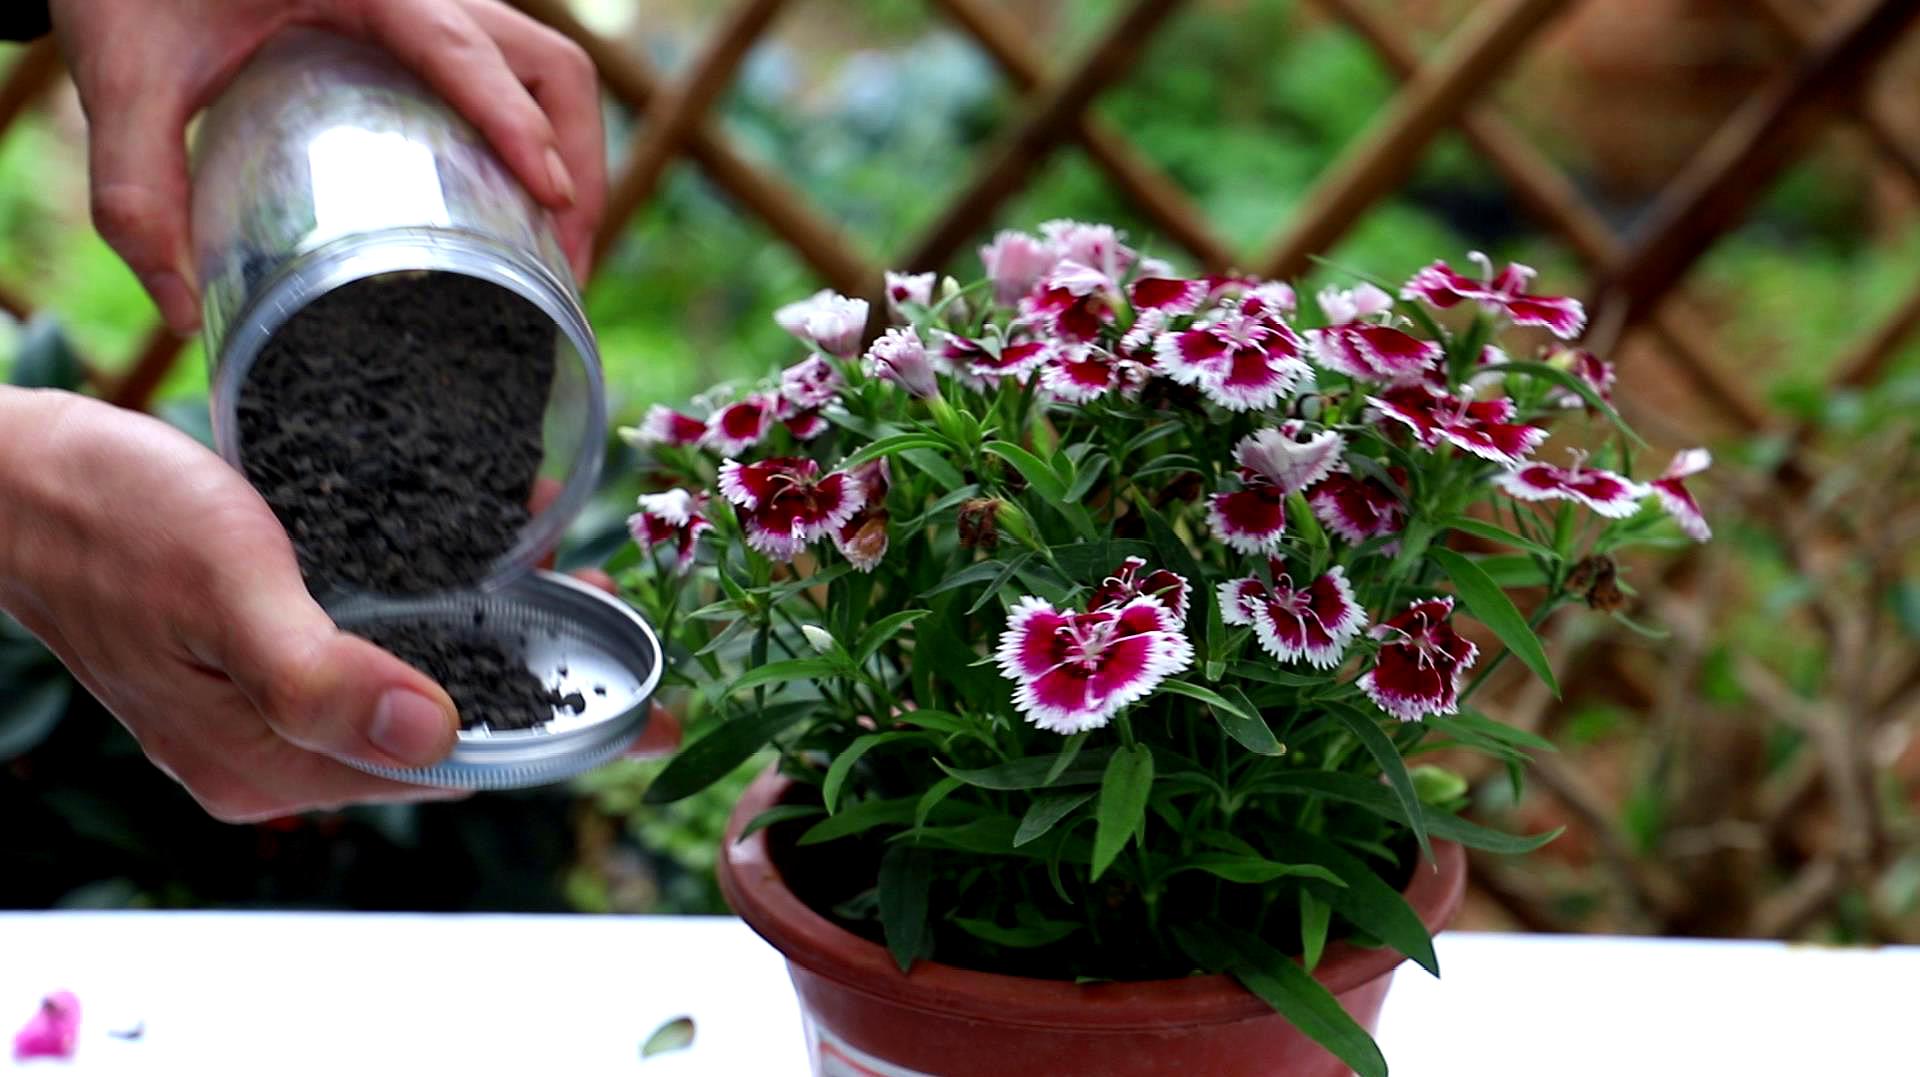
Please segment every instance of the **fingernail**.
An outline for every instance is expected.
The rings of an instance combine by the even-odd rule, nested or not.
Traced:
[[[378,749],[404,765],[425,766],[440,761],[448,752],[458,724],[453,716],[436,702],[418,693],[404,689],[393,689],[381,697],[368,730],[368,737]]]
[[[571,205],[575,197],[575,187],[570,172],[556,149],[549,148],[546,155],[546,163],[554,190],[565,204]]]
[[[199,327],[200,315],[198,299],[182,277],[171,271],[161,271],[143,276],[142,282],[170,327],[177,333],[184,336],[194,332]]]

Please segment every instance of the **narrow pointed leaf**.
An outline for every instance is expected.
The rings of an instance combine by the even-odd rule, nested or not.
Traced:
[[[1387,1077],[1387,1062],[1367,1032],[1347,1012],[1337,999],[1299,964],[1255,936],[1210,925],[1176,926],[1175,938],[1191,958],[1206,969],[1228,972],[1305,1034],[1354,1069],[1362,1077]]]
[[[797,701],[768,707],[753,715],[730,719],[682,749],[650,784],[643,798],[647,804],[673,803],[707,787],[739,766],[768,744],[775,736],[810,715],[818,705],[816,701]]]
[[[1441,565],[1453,583],[1457,594],[1470,613],[1494,632],[1513,654],[1540,678],[1557,697],[1559,689],[1549,661],[1538,638],[1503,589],[1474,562],[1454,551],[1436,547],[1429,551],[1433,559]]]
[[[1329,707],[1330,714],[1358,740],[1380,767],[1412,830],[1424,857],[1432,859],[1432,850],[1424,818],[1425,813],[1403,759],[1397,747],[1371,716],[1357,709],[1342,704]]]
[[[1330,905],[1351,923],[1438,976],[1439,968],[1431,934],[1401,893],[1383,881],[1377,868],[1326,839],[1300,831],[1289,835],[1280,848],[1284,855],[1324,865],[1345,882],[1342,889],[1314,887],[1314,896]]]
[[[1048,797],[1035,800],[1023,817],[1014,836],[1012,844],[1017,847],[1027,844],[1043,836],[1062,820],[1093,798],[1094,792],[1089,791]]]
[[[829,814],[834,811],[840,791],[855,765],[867,752],[876,747],[903,739],[920,738],[924,734],[908,731],[895,731],[862,735],[856,738],[834,758],[825,776],[822,787],[823,802]]]
[[[878,880],[878,909],[888,950],[903,973],[907,971],[918,956],[925,941],[928,924],[928,899],[932,878],[931,858],[927,851],[904,845],[895,845],[882,857]]]
[[[1097,880],[1145,823],[1147,800],[1151,791],[1154,768],[1152,754],[1143,744],[1115,752],[1102,779],[1095,815],[1096,825],[1091,878]]]

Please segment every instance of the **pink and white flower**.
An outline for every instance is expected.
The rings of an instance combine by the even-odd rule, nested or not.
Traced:
[[[1611,404],[1616,375],[1613,364],[1583,349],[1566,349],[1548,359],[1549,364],[1564,369],[1589,387],[1600,400]],[[1589,406],[1580,394],[1556,385],[1549,397],[1550,401],[1564,408],[1581,408]]]
[[[1053,346],[1046,341],[1030,340],[1014,343],[966,338],[942,331],[939,357],[951,374],[963,384],[977,391],[994,388],[1005,377],[1022,385],[1052,354]]]
[[[1194,652],[1172,610],[1153,597],[1137,597],[1118,607],[1079,613],[1059,611],[1042,598],[1027,596],[1013,607],[995,655],[1000,669],[1015,685],[1013,704],[1036,727],[1067,735],[1103,727],[1118,710],[1149,695],[1163,680],[1190,667]]]
[[[1363,282],[1350,289],[1328,287],[1318,293],[1317,298],[1321,311],[1330,325],[1342,325],[1371,320],[1392,310],[1395,301],[1391,295],[1371,283]]]
[[[1236,447],[1235,457],[1244,472],[1277,487],[1282,496],[1302,491],[1326,478],[1340,466],[1346,440],[1336,431],[1326,430],[1303,438],[1305,424],[1298,420],[1289,420],[1278,427],[1260,430],[1242,439]]]
[[[1235,448],[1241,489],[1214,493],[1209,497],[1207,511],[1210,526],[1219,539],[1239,552],[1250,554],[1270,553],[1278,549],[1286,529],[1286,496],[1302,491],[1330,476],[1340,464],[1345,439],[1335,431],[1324,431],[1301,440],[1306,424],[1292,419],[1279,427],[1262,430],[1243,438]]]
[[[782,401],[774,394],[755,394],[719,410],[708,421],[703,439],[705,446],[724,456],[739,455],[764,440],[782,409]]]
[[[81,1010],[77,997],[71,991],[58,991],[44,997],[35,1013],[17,1033],[13,1041],[13,1058],[18,1062],[36,1058],[71,1059],[77,1047]]]
[[[1270,585],[1253,576],[1220,584],[1218,596],[1223,621],[1230,625],[1251,625],[1262,648],[1280,661],[1304,660],[1319,669],[1332,669],[1341,663],[1352,640],[1366,624],[1366,613],[1357,603],[1342,568],[1337,565],[1314,581],[1298,588],[1281,560],[1271,562],[1273,581]]]
[[[1136,392],[1145,381],[1148,372],[1142,365],[1119,357],[1096,346],[1081,344],[1058,349],[1041,369],[1040,385],[1055,397],[1072,403],[1086,404],[1117,391],[1126,394]]]
[[[1494,480],[1496,486],[1514,498],[1532,501],[1549,500],[1566,500],[1585,505],[1599,515],[1617,519],[1634,515],[1648,491],[1624,476],[1603,469],[1584,467],[1583,454],[1575,453],[1573,467],[1563,468],[1540,462],[1528,463],[1503,473]]]
[[[838,368],[822,357],[815,355],[785,369],[781,376],[781,397],[796,409],[803,410],[818,409],[836,400],[845,381]]]
[[[790,562],[810,543],[844,525],[865,503],[865,486],[842,470],[820,476],[818,463],[807,458],[777,457],[751,463],[726,460],[720,468],[718,486],[723,497],[744,511],[740,516],[748,545],[769,557]]]
[[[1088,608],[1099,610],[1118,608],[1139,597],[1155,598],[1169,609],[1183,627],[1188,613],[1190,585],[1186,578],[1166,569],[1146,571],[1146,559],[1135,556],[1127,558],[1095,589]]]
[[[879,564],[888,549],[890,516],[885,506],[891,483],[890,468],[887,458],[881,457],[855,468],[850,474],[862,490],[862,508],[831,533],[835,546],[858,572],[871,572]]]
[[[870,376],[899,385],[910,394],[923,399],[938,395],[939,389],[936,370],[918,333],[911,327],[888,329],[868,350],[865,357],[865,369]]]
[[[1546,429],[1513,422],[1515,410],[1511,401],[1504,398],[1476,401],[1469,396],[1455,397],[1421,385],[1397,387],[1366,399],[1383,415],[1409,427],[1418,443],[1431,451],[1446,441],[1467,452],[1515,468],[1547,437]]]
[[[1092,269],[1110,280],[1118,280],[1136,261],[1138,254],[1122,242],[1120,234],[1112,225],[1080,222],[1068,219],[1057,219],[1042,223],[1040,229],[1043,236],[1062,262],[1075,262]]]
[[[1358,686],[1384,711],[1404,721],[1417,721],[1426,716],[1455,713],[1462,679],[1477,658],[1477,645],[1457,635],[1449,622],[1454,603],[1450,595],[1413,601],[1404,612],[1372,628],[1369,635],[1382,642],[1374,667],[1361,676]]]
[[[707,434],[708,424],[704,421],[660,405],[653,405],[648,409],[638,427],[622,429],[623,438],[636,447],[642,448],[663,445],[681,447],[699,444]]]
[[[1712,465],[1710,453],[1705,448],[1693,448],[1677,453],[1661,477],[1649,483],[1649,489],[1665,510],[1688,536],[1701,543],[1710,541],[1712,532],[1699,505],[1686,488],[1682,480],[1705,470]]]
[[[1012,307],[1029,294],[1041,280],[1049,274],[1060,259],[1060,255],[1052,245],[1028,233],[1004,229],[987,245],[978,251],[986,273],[993,283],[996,303],[1004,307]]]
[[[1377,537],[1398,534],[1405,526],[1406,514],[1402,501],[1389,487],[1372,477],[1361,478],[1348,473],[1336,472],[1314,486],[1307,496],[1308,503],[1321,524],[1355,546]],[[1398,481],[1404,481],[1405,473],[1400,468],[1389,471]]]
[[[705,493],[696,494],[683,488],[639,496],[639,511],[629,516],[627,523],[632,538],[642,549],[650,550],[667,543],[673,544],[676,570],[683,575],[692,567],[699,537],[714,527],[706,514],[708,498]]]
[[[825,288],[805,300],[783,306],[774,313],[775,320],[786,331],[836,357],[849,358],[856,354],[867,322],[869,306],[865,300],[849,298]]]
[[[1242,300],[1225,302],[1184,330],[1163,332],[1156,340],[1155,349],[1160,371],[1182,385],[1195,385],[1218,405],[1233,411],[1268,408],[1313,383],[1312,369],[1301,357],[1303,346],[1298,336],[1279,316],[1273,296],[1264,296],[1257,290]]]
[[[1391,326],[1366,320],[1392,311],[1393,299],[1375,286],[1363,283],[1351,291],[1334,288],[1323,290],[1318,299],[1331,324],[1308,333],[1314,359],[1322,366],[1357,380],[1396,384],[1432,380],[1445,352],[1437,342],[1422,340]]]
[[[1211,287],[1206,279],[1184,279],[1165,277],[1140,277],[1129,286],[1129,300],[1137,315],[1153,311],[1166,316],[1184,315],[1194,312],[1209,298]]]
[[[1095,341],[1104,327],[1115,320],[1114,299],[1117,287],[1112,277],[1083,263],[1063,259],[1033,293],[1020,302],[1022,324],[1043,326],[1054,335],[1066,341],[1084,343]]]
[[[1478,281],[1453,271],[1444,261],[1437,261],[1417,272],[1402,289],[1402,298],[1421,300],[1437,308],[1448,309],[1466,300],[1476,303],[1489,314],[1506,316],[1514,325],[1543,327],[1563,340],[1575,338],[1585,326],[1586,316],[1582,302],[1573,298],[1527,294],[1524,290],[1536,273],[1532,268],[1512,262],[1496,274],[1488,257],[1477,250],[1468,257],[1481,266],[1486,278]]]
[[[904,323],[912,319],[908,307],[926,308],[931,305],[936,276],[933,272],[911,274],[887,271],[885,275],[885,288],[887,305],[890,316],[896,321]]]

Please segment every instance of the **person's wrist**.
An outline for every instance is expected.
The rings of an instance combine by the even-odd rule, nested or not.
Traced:
[[[51,462],[45,450],[53,432],[66,421],[69,410],[80,398],[70,393],[45,389],[29,389],[0,385],[0,610],[18,613],[20,604],[28,600],[32,557],[28,549],[35,521],[44,518],[51,507],[47,500],[48,489],[58,481],[50,474]]]

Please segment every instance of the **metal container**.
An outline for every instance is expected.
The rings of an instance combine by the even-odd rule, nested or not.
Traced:
[[[383,51],[321,32],[295,29],[264,47],[205,115],[195,141],[193,214],[216,445],[228,463],[245,472],[236,406],[250,369],[274,334],[305,306],[350,282],[436,270],[485,280],[534,304],[558,329],[554,380],[543,427],[545,453],[541,473],[559,492],[469,590],[414,596],[328,595],[328,612],[347,631],[382,620],[476,620],[524,645],[528,669],[550,687],[583,694],[581,713],[556,710],[551,721],[529,730],[464,730],[451,757],[435,767],[413,770],[363,768],[396,780],[443,787],[493,789],[545,784],[575,775],[618,756],[643,730],[661,670],[661,648],[651,628],[623,602],[569,579],[533,569],[589,500],[598,480],[607,429],[605,394],[596,344],[549,220],[474,129]]]
[[[546,216],[471,126],[382,50],[318,31],[296,30],[279,36],[257,55],[203,117],[195,142],[193,214],[215,445],[236,469],[245,459],[235,409],[249,371],[269,339],[299,310],[337,288],[363,279],[424,270],[463,274],[508,289],[545,313],[559,330],[556,371],[544,425],[545,453],[541,476],[557,485],[559,495],[530,521],[513,547],[497,559],[482,586],[498,585],[531,570],[588,502],[597,482],[607,435],[606,402],[598,351],[571,273]]]
[[[649,709],[648,702],[662,675],[661,648],[653,631],[634,610],[595,589],[564,576],[536,571],[491,592],[474,591],[409,599],[353,599],[331,610],[336,622],[347,631],[379,619],[435,620],[467,626],[481,613],[489,630],[503,637],[524,637],[529,669],[551,688],[581,694],[586,706],[580,714],[562,714],[542,728],[498,732],[481,730],[463,732],[450,758],[433,767],[406,771],[354,763],[373,774],[414,783],[457,788],[496,789],[546,784],[579,774],[619,756],[642,733]]]

